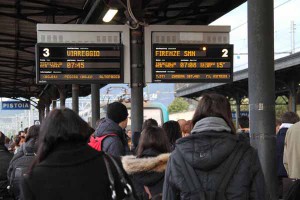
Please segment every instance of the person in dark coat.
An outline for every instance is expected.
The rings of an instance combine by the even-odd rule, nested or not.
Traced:
[[[126,106],[121,103],[117,102],[113,102],[107,106],[107,117],[101,121],[101,122],[97,128],[95,133],[95,137],[100,137],[111,134],[114,134],[114,136],[108,136],[103,140],[102,145],[102,151],[103,151],[111,155],[118,157],[130,154],[130,150],[128,144],[127,137],[125,131],[126,126],[127,128],[128,116],[128,112]]]
[[[132,133],[132,150],[130,150],[134,153],[132,154],[136,154],[136,150],[138,146],[141,134],[141,132],[136,131]],[[158,122],[154,119],[150,118],[145,120],[142,126],[142,130],[143,130],[148,127],[151,126],[158,127]]]
[[[286,134],[289,128],[300,120],[298,115],[296,113],[292,112],[287,112],[282,115],[281,120],[282,123],[276,136],[276,147],[277,167],[277,173],[279,185],[279,198],[282,198],[287,192],[288,191],[291,184],[288,178],[288,175],[284,166],[283,161],[284,148],[285,142]]]
[[[53,109],[42,124],[39,139],[39,146],[37,154],[33,164],[29,169],[29,173],[22,178],[21,187],[21,200],[68,200],[99,199],[103,200],[112,199],[112,193],[104,160],[104,153],[95,150],[88,146],[87,142],[91,134],[90,128],[87,123],[83,120],[72,110],[66,108],[62,109]],[[125,197],[124,190],[118,176],[117,170],[113,167],[111,168],[116,186],[116,191],[117,199],[121,199]]]
[[[164,123],[162,127],[165,131],[167,135],[171,149],[172,152],[175,148],[175,146],[176,140],[177,140],[182,137],[180,125],[177,121],[170,120],[170,121]]]
[[[10,153],[5,146],[5,136],[1,131],[0,134],[0,199],[8,199],[10,195],[9,194],[7,189],[8,183],[7,174],[7,170],[9,166],[9,164],[13,156],[14,155]]]
[[[32,125],[27,131],[25,142],[20,148],[19,150],[14,156],[10,163],[9,167],[8,172],[7,172],[10,185],[10,190],[16,200],[20,199],[20,186],[19,186],[22,175],[22,174],[19,173],[26,172],[30,165],[34,159],[37,152],[37,141],[39,134],[40,126],[38,125]]]
[[[170,149],[166,135],[166,134],[162,128],[149,126],[142,131],[136,156],[128,156],[122,157],[122,163],[125,170],[132,179],[136,190],[137,194],[141,200],[156,199],[161,199],[165,172],[169,156]]]
[[[265,200],[265,185],[262,171],[256,151],[245,142],[239,141],[233,124],[229,101],[224,96],[216,94],[205,94],[200,99],[199,103],[192,120],[194,126],[191,135],[177,140],[175,149],[170,156],[165,176],[165,180],[163,190],[163,199],[167,200],[186,199],[201,200],[201,195],[206,191],[205,195],[215,192],[214,194],[223,195],[228,199],[233,200],[245,200],[250,199]],[[222,174],[230,169],[224,169],[227,160],[234,151],[237,145],[246,149],[238,163],[230,180],[223,193],[219,193],[219,188],[216,184]]]

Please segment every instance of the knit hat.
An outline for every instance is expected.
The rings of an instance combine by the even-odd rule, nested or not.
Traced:
[[[114,102],[110,104],[108,104],[107,109],[107,117],[118,124],[123,121],[128,117],[128,112],[126,106],[119,102]]]

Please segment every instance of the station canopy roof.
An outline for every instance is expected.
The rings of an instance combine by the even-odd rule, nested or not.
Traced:
[[[109,7],[116,7],[119,11],[110,24],[125,24],[128,20],[127,0],[1,0],[0,5],[0,97],[7,97],[12,98],[25,97],[23,98],[38,97],[44,91],[54,86],[36,85],[35,78],[35,45],[37,40],[36,33],[36,23],[47,23],[68,24],[83,23],[102,24],[102,18]],[[163,24],[172,25],[176,24],[195,25],[207,25],[218,18],[245,2],[245,0],[146,0],[131,0],[133,13],[139,16],[140,20],[148,24]],[[90,94],[90,85],[80,85],[80,95],[83,96]],[[67,86],[67,96],[71,96],[71,87]],[[137,2],[142,9],[135,9]]]

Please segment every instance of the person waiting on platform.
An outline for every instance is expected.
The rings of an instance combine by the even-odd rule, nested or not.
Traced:
[[[249,124],[249,120],[248,116],[241,116],[238,118],[239,128],[237,132],[239,135],[239,139],[247,142],[250,144],[250,133]]]
[[[147,126],[142,132],[137,150],[137,156],[128,156],[122,157],[122,163],[125,170],[132,178],[134,184],[138,195],[140,200],[157,199],[161,199],[164,179],[164,174],[167,164],[170,150],[168,140],[166,134],[162,128],[151,126]]]
[[[19,200],[20,198],[20,188],[19,186],[22,175],[26,172],[34,159],[37,151],[37,142],[39,134],[40,126],[38,125],[32,125],[27,131],[25,142],[21,147],[20,149],[14,156],[10,163],[9,168],[7,174],[8,174],[10,191],[13,195],[15,199]]]
[[[172,152],[175,148],[175,146],[176,140],[182,137],[180,126],[178,122],[176,121],[171,120],[169,121],[164,123],[162,127],[165,131],[167,135],[169,142],[171,150]]]
[[[179,139],[176,143],[176,147],[169,159],[168,165],[166,171],[163,192],[163,200],[187,199],[200,200],[210,197],[216,197],[213,199],[248,199],[265,200],[265,184],[263,175],[257,153],[254,148],[244,142],[240,142],[236,134],[235,128],[232,119],[232,115],[229,102],[227,98],[221,95],[215,94],[204,94],[200,100],[192,120],[193,128],[190,136]]]
[[[120,180],[119,175],[115,167],[106,168],[106,164],[111,163],[103,152],[99,152],[88,146],[87,141],[92,133],[88,124],[73,111],[67,108],[62,109],[56,109],[52,110],[43,122],[41,126],[39,140],[39,146],[37,154],[32,166],[29,169],[29,173],[25,175],[21,183],[21,199],[26,200],[84,200],[96,199],[103,200],[112,199],[112,194],[116,194],[116,199],[123,199],[125,195],[123,184]],[[110,178],[114,181],[115,187],[114,191],[111,183]],[[120,162],[119,170],[123,170]],[[108,177],[108,172],[112,176]]]
[[[181,129],[182,135],[183,137],[184,135],[184,133],[183,132],[185,128],[185,126],[187,122],[185,119],[180,119],[176,121],[179,123]]]
[[[291,184],[290,180],[288,179],[288,175],[283,163],[283,157],[285,141],[286,134],[289,128],[300,120],[298,115],[296,113],[292,112],[286,112],[281,116],[281,121],[282,123],[276,136],[276,147],[277,167],[277,173],[279,184],[279,196],[280,198],[284,196],[288,190]]]
[[[135,131],[136,132],[132,133],[132,147],[131,152],[132,150],[133,154],[136,154],[136,149],[138,146],[139,141],[141,134],[141,132]],[[150,119],[146,119],[142,125],[142,130],[144,130],[146,128],[151,126],[158,127],[158,123],[155,119],[149,118]]]
[[[9,166],[9,164],[13,156],[14,155],[10,153],[5,146],[5,140],[6,136],[0,131],[0,199],[4,199],[5,200],[11,198],[7,189],[8,183],[7,174],[7,170]]]
[[[91,139],[89,144],[93,147],[100,145],[99,150],[106,152],[111,155],[118,157],[130,154],[130,150],[128,144],[127,137],[125,131],[126,126],[127,128],[128,118],[128,111],[125,105],[119,102],[114,102],[107,105],[107,115],[98,126],[96,130],[94,135],[95,137]],[[102,141],[99,143],[100,139]]]

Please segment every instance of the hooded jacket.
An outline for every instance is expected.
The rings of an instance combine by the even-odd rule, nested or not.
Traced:
[[[0,200],[2,196],[3,197],[8,197],[8,193],[7,188],[8,184],[7,175],[7,170],[9,166],[9,163],[13,156],[13,154],[9,153],[9,152],[4,145],[0,145]]]
[[[107,153],[114,156],[118,157],[123,156],[129,154],[129,149],[127,141],[125,132],[118,124],[111,120],[107,118],[106,117],[98,127],[95,134],[96,137],[100,137],[109,134],[115,134],[118,136],[109,136],[103,140],[102,146],[102,150]]]
[[[164,179],[165,171],[170,154],[168,153],[161,154],[161,153],[153,149],[146,149],[143,153],[141,159],[134,156],[128,156],[122,157],[122,162],[124,169],[127,173],[132,179],[136,189],[136,191],[140,199],[148,199],[144,191],[144,186],[147,186],[152,196],[153,197],[162,193]]]
[[[283,162],[289,178],[293,178],[300,179],[300,167],[299,169],[300,163],[300,147],[299,143],[300,139],[300,122],[297,122],[297,123],[291,126],[288,130],[285,139]]]
[[[19,185],[21,176],[19,173],[16,173],[16,168],[26,171],[34,159],[35,157],[35,153],[37,150],[35,144],[36,141],[33,139],[31,139],[25,143],[20,147],[18,152],[15,154],[10,163],[9,168],[7,173],[11,188],[15,199],[19,199],[20,191]]]
[[[197,122],[194,127],[190,136],[178,140],[175,149],[170,157],[166,171],[163,192],[163,200],[187,199],[191,199],[195,200],[200,198],[199,191],[217,191],[216,181],[225,170],[224,165],[226,160],[234,150],[235,146],[239,141],[237,136],[230,133],[231,130],[222,118],[212,117],[207,117]],[[250,199],[265,200],[265,188],[264,179],[256,151],[249,146],[248,150],[244,154],[237,167],[225,191],[225,196],[231,200],[242,200]],[[193,180],[197,179],[201,184],[203,188],[194,188]],[[191,166],[197,177],[192,177],[186,166]],[[243,145],[247,145],[244,141]]]

